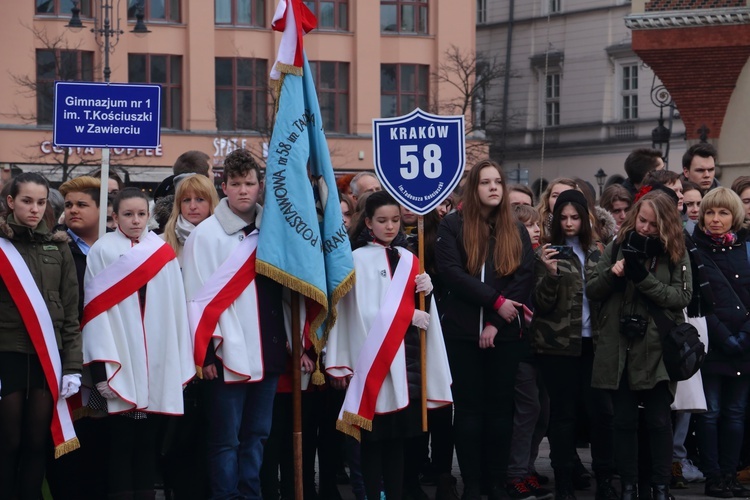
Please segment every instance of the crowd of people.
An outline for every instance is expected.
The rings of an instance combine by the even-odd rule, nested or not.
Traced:
[[[115,175],[108,179],[111,207],[106,235],[98,235],[100,178],[82,175],[59,186],[62,210],[55,212],[48,180],[36,173],[19,174],[3,188],[0,236],[0,499],[38,499],[45,479],[54,498],[154,499],[157,482],[172,498],[292,499],[291,365],[298,362],[303,374],[303,498],[340,500],[339,483],[346,481],[357,499],[427,500],[422,484],[436,484],[436,499],[575,500],[577,490],[594,487],[597,500],[668,500],[689,482],[705,480],[705,495],[720,498],[750,496],[740,480],[750,476],[745,430],[750,381],[750,241],[750,177],[740,177],[727,189],[715,179],[716,149],[702,142],[686,150],[680,175],[665,168],[659,150],[638,149],[625,160],[626,179],[608,186],[598,200],[590,184],[575,178],[555,178],[538,197],[528,187],[507,184],[501,165],[486,159],[473,165],[458,190],[424,218],[424,273],[417,258],[417,216],[394,201],[370,171],[338,179],[342,221],[351,239],[356,285],[338,304],[338,319],[320,356],[305,337],[301,359],[291,360],[288,289],[255,271],[255,251],[262,226],[263,173],[250,152],[241,148],[226,156],[220,193],[213,184],[208,155],[193,150],[182,155],[153,200]],[[663,360],[661,323],[694,325],[708,351],[700,371],[686,381],[671,381]],[[554,483],[534,467],[543,437],[549,440]],[[580,442],[590,443],[593,477],[577,454]],[[463,485],[460,495],[451,472],[455,450]],[[325,385],[307,383],[317,365],[325,371]],[[422,432],[421,393],[428,402],[428,433]],[[426,332],[425,357],[420,356],[420,330]]]

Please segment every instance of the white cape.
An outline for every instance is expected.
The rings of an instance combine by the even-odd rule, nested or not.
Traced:
[[[353,251],[356,280],[354,288],[337,303],[338,319],[330,333],[326,349],[326,371],[332,376],[338,378],[353,374],[357,368],[355,364],[371,326],[376,316],[391,281],[391,273],[384,247],[373,243]],[[452,381],[436,304],[433,298],[430,307],[430,324],[426,334],[427,380],[427,398],[429,409],[452,403],[451,386]],[[378,395],[375,412],[381,414],[403,409],[409,404],[405,352],[403,340]]]
[[[226,382],[258,382],[264,378],[263,354],[260,333],[256,284],[255,279],[220,316],[213,338],[213,345],[225,368],[224,377]],[[244,237],[242,232],[227,234],[214,214],[196,227],[187,240],[184,248],[183,271],[186,297],[190,300],[200,291],[206,282],[231,254]]]
[[[90,320],[82,329],[84,363],[104,362],[110,387],[122,397],[107,400],[109,413],[118,413],[131,410],[169,414],[184,414],[183,387],[195,374],[191,339],[181,272],[177,260],[173,259],[165,265],[147,285],[144,313],[142,322],[138,292],[133,294],[112,308]],[[118,230],[101,237],[92,247],[87,258],[86,283],[131,249],[131,241]]]

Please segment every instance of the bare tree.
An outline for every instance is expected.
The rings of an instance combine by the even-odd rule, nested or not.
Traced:
[[[499,133],[507,124],[503,123],[502,103],[501,94],[496,87],[502,87],[504,78],[516,76],[506,72],[506,67],[496,57],[470,50],[464,51],[452,44],[445,52],[436,72],[432,76],[435,84],[451,87],[455,90],[455,97],[449,99],[435,100],[433,107],[438,114],[455,115],[462,115],[466,118],[465,133],[467,138],[480,139],[467,144],[467,162],[471,162],[486,151],[487,144],[481,140],[489,134]]]

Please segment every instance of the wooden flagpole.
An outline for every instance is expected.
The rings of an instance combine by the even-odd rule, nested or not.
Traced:
[[[420,344],[420,357],[421,379],[421,400],[422,428],[423,432],[428,432],[427,407],[427,381],[426,358],[426,331],[419,328]],[[424,216],[418,215],[418,244],[419,274],[425,273],[424,266]],[[425,292],[419,292],[419,309],[425,312]]]
[[[291,299],[292,317],[292,379],[293,384],[292,389],[293,413],[293,449],[294,471],[294,496],[295,500],[303,500],[302,443],[302,430],[301,421],[302,417],[301,398],[301,369],[300,365],[301,353],[300,302],[300,296],[298,292],[292,291]]]

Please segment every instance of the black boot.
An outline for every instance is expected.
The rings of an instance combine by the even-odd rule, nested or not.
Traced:
[[[596,489],[595,500],[619,500],[619,495],[618,493],[612,484],[612,475],[603,475],[597,474],[596,479]]]
[[[481,500],[481,490],[479,482],[464,482],[464,488],[463,493],[460,500]]]
[[[725,483],[724,479],[720,476],[712,476],[707,478],[705,486],[704,493],[707,496],[718,498],[731,498],[734,496],[732,491]]]
[[[441,474],[437,479],[437,485],[435,497],[435,500],[461,500],[456,489],[457,480],[450,474]]]
[[[724,476],[724,483],[727,489],[732,492],[733,496],[743,498],[750,497],[750,490],[739,482],[737,478],[736,474],[729,474]]]
[[[621,482],[621,491],[620,500],[639,500],[638,490],[637,483],[627,482]]]
[[[573,483],[573,474],[571,469],[557,469],[554,471],[555,485],[555,500],[576,500],[574,484]]]
[[[651,494],[652,500],[670,500],[669,487],[668,485],[662,485],[652,485],[651,490]]]

